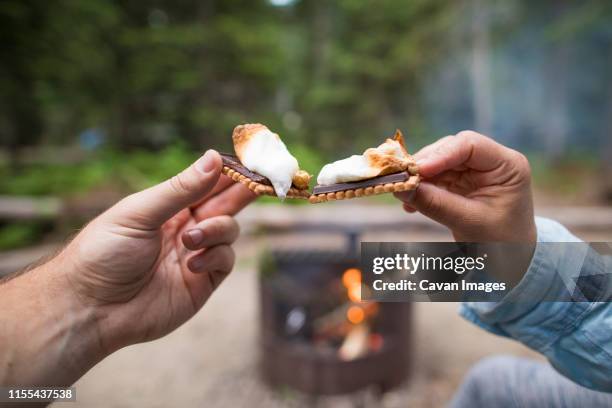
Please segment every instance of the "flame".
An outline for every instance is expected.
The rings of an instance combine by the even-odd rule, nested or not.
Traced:
[[[352,306],[347,309],[347,311],[346,315],[348,320],[353,324],[358,324],[362,322],[364,320],[365,316],[364,310],[361,307],[357,306]]]
[[[361,302],[361,270],[354,268],[349,268],[343,273],[342,280],[343,284],[347,290],[347,294],[350,300],[354,302]]]
[[[349,288],[347,292],[349,299],[353,302],[360,302],[361,300],[361,286],[359,283],[358,285],[354,285]]]
[[[353,286],[358,284],[359,286],[361,283],[361,273],[359,269],[353,268],[349,268],[343,273],[342,280],[344,286],[348,289]]]

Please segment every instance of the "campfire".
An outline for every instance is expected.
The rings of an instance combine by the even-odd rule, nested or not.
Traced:
[[[343,288],[339,297],[339,302],[342,302],[337,308],[317,318],[313,323],[314,332],[312,340],[314,345],[319,349],[327,347],[337,350],[338,357],[344,360],[352,360],[362,356],[371,351],[379,351],[382,345],[383,338],[380,333],[373,332],[373,328],[379,308],[377,302],[361,302],[361,271],[356,268],[348,268],[342,274],[341,281]]]
[[[357,268],[358,260],[355,251],[277,250],[266,255],[261,264],[262,366],[265,379],[273,386],[289,386],[311,394],[336,394],[353,392],[368,387],[374,387],[383,392],[402,382],[407,377],[410,347],[410,305],[403,303],[382,303],[361,300],[362,272]]]

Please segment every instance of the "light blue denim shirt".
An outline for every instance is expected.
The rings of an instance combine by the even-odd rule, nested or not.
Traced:
[[[536,218],[538,240],[530,266],[518,285],[514,288],[500,302],[465,302],[461,308],[461,315],[483,328],[496,334],[516,339],[546,356],[555,369],[577,383],[599,391],[612,392],[612,303],[610,303],[612,290],[612,257],[601,255],[593,250],[586,244],[560,244],[581,241],[558,223],[544,218]],[[589,301],[569,302],[553,302],[544,300],[557,299],[567,299],[568,294]],[[581,286],[576,284],[578,277],[583,278]]]

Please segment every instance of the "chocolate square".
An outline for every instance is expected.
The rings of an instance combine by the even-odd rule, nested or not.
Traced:
[[[255,182],[258,183],[270,186],[272,185],[269,179],[257,173],[252,172],[249,169],[242,165],[237,156],[231,154],[225,153],[220,153],[221,159],[222,157],[223,166],[227,167],[241,174]]]

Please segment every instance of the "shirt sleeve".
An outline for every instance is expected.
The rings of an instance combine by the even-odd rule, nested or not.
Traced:
[[[500,302],[467,302],[462,305],[460,313],[463,317],[485,329],[499,335],[513,338],[546,356],[554,367],[561,373],[581,385],[601,391],[612,392],[612,306],[610,293],[612,289],[612,264],[610,256],[601,255],[587,244],[582,242],[557,222],[542,218],[536,218],[538,240],[530,266],[520,282]]]

